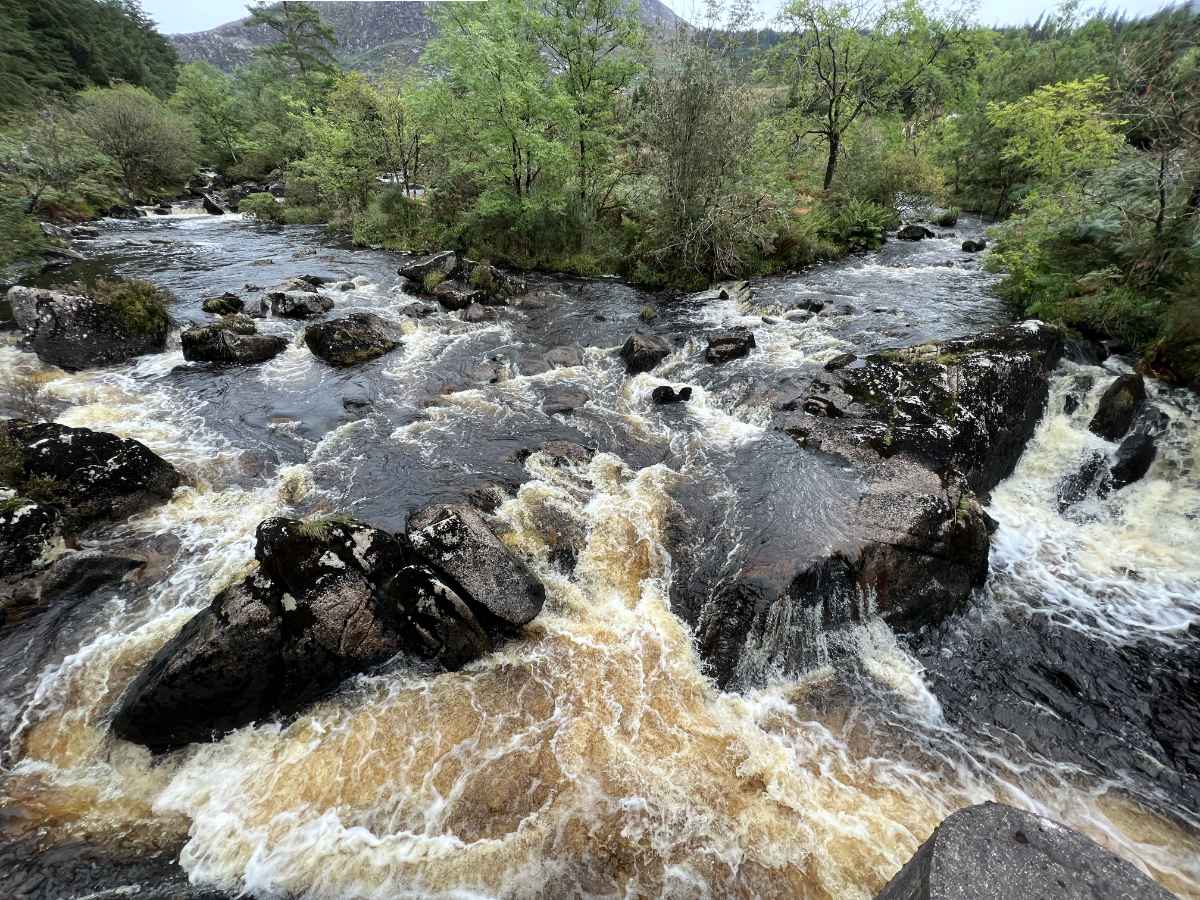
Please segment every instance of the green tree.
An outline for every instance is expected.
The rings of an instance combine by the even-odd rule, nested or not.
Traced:
[[[122,193],[128,201],[147,197],[149,193],[179,185],[195,170],[199,142],[191,123],[146,90],[128,85],[121,85],[113,88],[91,88],[81,94],[78,118],[79,127],[103,155],[109,158],[119,174]]]
[[[31,212],[37,212],[47,193],[70,194],[104,167],[95,146],[76,126],[71,114],[64,107],[50,107],[0,137],[0,179],[23,199]]]
[[[792,94],[791,102],[804,113],[810,124],[807,134],[821,138],[827,148],[823,184],[826,191],[832,186],[846,133],[866,115],[896,108],[949,45],[955,28],[930,18],[915,1],[865,0],[849,3],[838,0],[794,0],[781,12],[781,22],[790,32],[790,40],[783,46],[781,54]]]
[[[258,51],[264,57],[282,62],[306,81],[310,75],[333,75],[338,67],[332,50],[337,44],[333,29],[323,22],[317,10],[306,3],[287,0],[271,4],[261,0],[248,8],[251,25],[263,26],[277,33],[280,40]]]
[[[245,148],[246,137],[243,116],[234,96],[232,79],[207,63],[193,61],[179,70],[178,86],[170,104],[185,114],[196,127],[202,144],[216,163],[238,163]]]

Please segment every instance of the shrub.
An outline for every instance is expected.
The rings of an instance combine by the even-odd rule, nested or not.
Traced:
[[[91,289],[90,294],[116,311],[130,330],[140,334],[153,334],[167,331],[170,324],[168,304],[171,298],[168,293],[148,282],[139,280],[117,281],[99,279]],[[86,288],[80,288],[79,293],[90,293]]]
[[[240,201],[239,210],[243,215],[249,215],[259,222],[282,224],[284,220],[283,205],[278,203],[270,193],[252,193]]]
[[[423,288],[426,293],[432,294],[438,285],[442,284],[446,279],[445,274],[439,270],[434,270],[427,273],[423,279]]]
[[[474,287],[489,293],[493,292],[496,287],[496,280],[494,276],[492,267],[490,262],[486,260],[481,260],[472,270],[469,279],[469,284]]]
[[[956,225],[960,214],[960,209],[957,207],[953,207],[943,211],[933,218],[933,224],[942,227],[952,227]]]
[[[290,202],[280,205],[283,225],[308,225],[323,224],[329,219],[325,210],[319,207],[294,205]]]
[[[827,238],[851,251],[869,250],[877,248],[882,245],[887,227],[894,220],[895,212],[872,201],[867,201],[851,198],[843,203],[835,212],[824,234]]]
[[[33,256],[46,246],[46,241],[36,221],[24,212],[19,201],[0,198],[0,268],[17,260]]]

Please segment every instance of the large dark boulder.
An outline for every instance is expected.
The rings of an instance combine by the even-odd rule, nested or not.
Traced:
[[[735,327],[710,333],[708,337],[708,345],[705,352],[705,358],[708,363],[718,364],[747,356],[750,350],[756,346],[753,334],[749,329],[742,327]]]
[[[41,360],[68,370],[76,370],[122,362],[132,357],[163,351],[170,323],[160,298],[148,294],[141,296],[123,295],[119,298],[107,298],[24,287],[13,287],[6,297],[11,303],[15,322],[23,329],[31,347]]]
[[[1118,490],[1141,479],[1149,470],[1157,454],[1156,440],[1153,435],[1142,431],[1135,431],[1124,439],[1116,452],[1110,471],[1112,490]]]
[[[9,576],[26,572],[36,567],[62,538],[62,514],[57,508],[19,497],[14,497],[6,500],[0,500],[0,573]]]
[[[203,195],[203,207],[206,213],[213,215],[225,215],[226,209],[219,204],[211,195],[207,193]]]
[[[896,234],[897,239],[909,241],[918,241],[924,239],[936,237],[936,234],[931,230],[919,224],[910,224],[900,228]]]
[[[188,329],[181,334],[181,342],[184,358],[189,361],[240,364],[250,364],[266,362],[288,347],[288,340],[280,336],[261,335],[254,332],[246,333],[238,320],[230,320],[207,326]]]
[[[982,239],[978,240],[968,239],[962,243],[961,248],[963,252],[972,253],[980,252],[986,249],[987,241]]]
[[[491,614],[478,602],[458,590],[441,571],[420,562],[404,539],[351,520],[332,519],[308,522],[273,517],[260,523],[255,548],[261,571],[224,591],[159,651],[124,693],[112,722],[116,735],[160,751],[217,737],[230,730],[277,713],[291,714],[354,674],[369,671],[398,657],[435,669],[454,670],[491,650],[498,635]]]
[[[333,308],[335,302],[330,298],[317,292],[315,288],[310,291],[273,292],[268,295],[272,314],[285,318],[305,319],[321,315]]]
[[[672,352],[665,341],[656,336],[642,333],[635,333],[628,338],[620,350],[620,354],[625,363],[627,372],[632,375],[652,370]]]
[[[937,622],[958,609],[987,578],[990,524],[977,498],[1010,474],[1041,416],[1048,394],[1048,374],[1061,354],[1061,332],[1039,323],[1027,323],[968,337],[877,354],[858,367],[819,373],[799,395],[777,407],[775,425],[802,447],[797,472],[830,466],[831,490],[842,492],[840,520],[828,533],[786,532],[795,514],[764,510],[778,521],[770,538],[752,551],[737,574],[709,584],[682,578],[672,584],[672,609],[692,627],[709,672],[721,687],[744,687],[771,671],[799,672],[813,663],[811,642],[800,638],[802,622],[811,630],[835,629],[865,619],[869,599],[876,613],[898,630],[915,630]],[[673,544],[681,554],[704,538],[683,527]],[[751,490],[780,466],[778,462],[746,485]],[[769,507],[777,501],[762,496],[755,501]],[[850,483],[833,473],[853,472]]]
[[[685,386],[676,391],[675,388],[669,385],[661,385],[653,389],[651,396],[651,401],[657,405],[669,404],[690,401],[693,390],[690,386]]]
[[[305,342],[312,353],[334,366],[345,367],[377,358],[401,346],[398,328],[380,317],[369,313],[355,313],[348,316],[309,326],[305,332]]]
[[[965,808],[946,818],[910,860],[877,896],[877,900],[1027,900],[1038,898],[1061,900],[1169,900],[1173,896],[1126,862],[1083,835],[1044,817],[993,802]]]
[[[415,512],[408,520],[408,537],[415,552],[450,577],[454,585],[481,604],[498,619],[512,625],[525,625],[540,612],[545,600],[545,588],[520,558],[516,558],[492,532],[476,509],[465,505],[435,505]]]
[[[181,481],[179,473],[168,463],[139,442],[102,432],[50,423],[33,423],[21,420],[0,421],[0,485],[13,489],[19,494],[61,511],[68,528],[78,528],[96,521],[121,519],[169,498]]]
[[[1128,432],[1146,398],[1144,379],[1140,374],[1129,374],[1120,376],[1107,388],[1102,396],[1097,410],[1089,424],[1089,430],[1108,441],[1118,441]]]
[[[431,275],[440,276],[443,280],[452,278],[460,269],[462,263],[458,254],[454,251],[446,250],[420,257],[400,267],[398,274],[417,283],[418,287],[423,286],[427,277]]]
[[[485,302],[487,298],[485,292],[455,279],[450,279],[437,284],[432,291],[432,296],[445,308],[449,310],[465,310]]]

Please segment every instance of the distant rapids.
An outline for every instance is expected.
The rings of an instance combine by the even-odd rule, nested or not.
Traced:
[[[1200,631],[1200,405],[1195,397],[1151,384],[1152,402],[1172,420],[1149,477],[1121,492],[1059,513],[1055,484],[1101,441],[1085,427],[1101,391],[1125,364],[1060,365],[1046,414],[1014,474],[993,492],[987,509],[997,521],[988,586],[937,635],[901,640],[880,620],[813,637],[813,666],[801,675],[755,670],[741,693],[720,693],[703,672],[688,629],[670,610],[672,585],[735,573],[763,543],[830,542],[842,519],[837,487],[855,475],[835,462],[806,463],[789,437],[770,429],[770,387],[835,357],[974,332],[1007,319],[980,259],[958,250],[983,224],[964,216],[954,237],[888,245],[878,253],[755,284],[753,302],[659,303],[663,331],[679,336],[674,353],[652,373],[628,377],[615,353],[652,297],[616,280],[531,276],[542,302],[475,325],[441,311],[406,325],[403,350],[347,371],[327,368],[298,341],[264,366],[217,369],[186,363],[175,339],[164,353],[110,369],[47,376],[59,421],[139,439],[189,476],[170,503],[92,535],[95,547],[137,547],[159,561],[143,576],[74,615],[23,673],[1,658],[0,729],[13,735],[0,780],[13,832],[173,852],[192,881],[259,898],[535,897],[596,896],[873,898],[944,816],[965,805],[995,799],[1049,815],[1092,836],[1184,897],[1200,897],[1200,814],[1192,776],[1152,783],[1079,742],[1063,754],[1007,733],[999,721],[963,727],[941,687],[942,662],[971,662],[979,635],[1040,620],[1107,647],[1171,654],[1195,647]],[[528,561],[547,587],[547,606],[521,639],[455,673],[432,676],[395,671],[356,678],[291,722],[262,724],[162,757],[109,736],[106,715],[139,668],[221,589],[253,567],[254,528],[266,516],[341,513],[396,530],[412,508],[500,487],[508,496],[498,509],[506,543]],[[201,299],[310,272],[365,279],[337,299],[338,310],[390,314],[417,299],[398,288],[396,255],[336,246],[319,228],[262,228],[237,217],[182,216],[103,224],[84,267],[152,280],[177,295],[176,320],[202,322]],[[705,330],[732,324],[754,329],[757,352],[716,369],[701,361]],[[597,447],[591,462],[554,466],[542,454],[518,454],[554,439]],[[690,403],[659,407],[648,402],[654,387],[693,385]],[[700,545],[681,548],[671,538],[679,516],[702,524]],[[551,369],[538,361],[553,347],[579,347],[579,364]],[[37,366],[5,333],[0,367]],[[545,411],[564,390],[587,396],[570,415]],[[824,307],[811,317],[784,315],[802,299]],[[295,324],[266,319],[260,330],[292,336]],[[960,699],[988,710],[990,696]],[[577,548],[564,563],[564,535]],[[1082,404],[1065,413],[1068,391]]]

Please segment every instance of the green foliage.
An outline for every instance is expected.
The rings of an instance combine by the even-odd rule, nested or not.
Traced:
[[[253,193],[240,200],[239,209],[240,214],[252,216],[257,222],[275,224],[284,224],[284,204],[280,204],[273,195],[266,193]]]
[[[193,62],[180,68],[177,89],[171,100],[171,106],[186,115],[196,128],[206,157],[213,163],[222,167],[238,164],[249,148],[244,108],[239,105],[233,91],[233,80],[207,63]]]
[[[469,279],[469,284],[474,287],[489,293],[495,290],[496,286],[496,281],[491,263],[486,260],[481,260],[472,270]]]
[[[933,218],[933,224],[942,227],[952,227],[957,224],[961,211],[958,207],[951,207],[950,209],[944,210]]]
[[[425,275],[422,281],[422,285],[425,293],[432,294],[436,288],[446,280],[446,274],[439,270],[432,270]]]
[[[173,48],[133,0],[7,0],[0,9],[0,116],[13,110],[30,110],[89,86],[123,83],[144,87],[161,98],[167,96],[174,88],[177,57]]]
[[[251,25],[269,28],[280,36],[278,40],[261,48],[257,52],[265,59],[284,64],[290,73],[304,80],[323,75],[332,75],[337,67],[332,50],[337,44],[332,28],[323,22],[318,12],[307,3],[290,0],[269,4],[263,0],[248,7]]]
[[[166,332],[170,324],[168,305],[171,299],[168,293],[148,282],[140,280],[122,280],[118,281],[99,279],[90,289],[80,288],[80,292],[87,292],[116,311],[129,329],[135,333],[149,335]]]
[[[129,200],[145,198],[153,192],[178,188],[195,170],[198,151],[198,140],[194,129],[188,121],[146,90],[128,84],[112,88],[90,88],[81,95],[78,126],[102,155],[108,158],[119,174],[124,195]]]
[[[658,313],[656,309],[653,305],[647,304],[642,307],[639,315],[641,320],[648,323],[652,321],[658,317]]]
[[[892,224],[895,217],[894,211],[869,200],[865,201],[851,198],[837,209],[824,233],[832,241],[853,251],[875,249],[882,245],[885,238],[886,229]]]
[[[46,241],[36,221],[26,213],[23,202],[10,198],[0,197],[0,268],[22,259],[33,256],[46,247]]]

